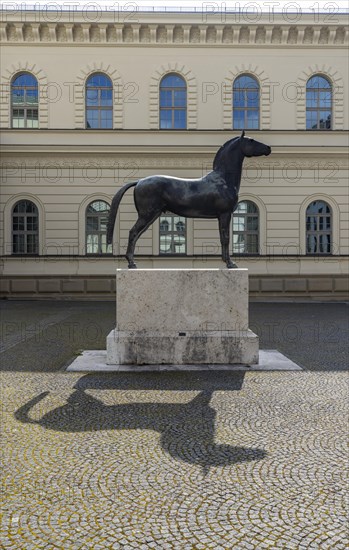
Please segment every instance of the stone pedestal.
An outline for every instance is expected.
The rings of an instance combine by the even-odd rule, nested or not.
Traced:
[[[250,365],[258,363],[259,341],[257,336],[248,329],[248,269],[138,269],[134,270],[118,269],[116,277],[117,304],[116,309],[116,328],[107,336],[107,364],[126,365],[145,365],[236,364],[245,364]]]

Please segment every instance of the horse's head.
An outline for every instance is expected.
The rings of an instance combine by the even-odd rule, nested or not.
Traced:
[[[267,145],[245,136],[245,131],[243,131],[240,137],[240,147],[245,157],[252,157],[265,155],[268,156],[271,152],[271,148]]]
[[[265,155],[269,155],[271,152],[271,148],[267,145],[245,136],[245,131],[243,131],[241,135],[226,142],[217,152],[213,164],[213,170],[219,171],[224,173],[233,172],[237,169],[236,167],[242,163],[244,157],[251,157]]]

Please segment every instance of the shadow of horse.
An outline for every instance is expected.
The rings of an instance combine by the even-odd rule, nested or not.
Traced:
[[[210,400],[213,392],[205,388],[188,403],[157,403],[142,402],[108,405],[87,393],[78,384],[74,392],[70,395],[65,404],[44,414],[39,421],[30,418],[31,409],[49,395],[49,392],[44,392],[29,401],[15,412],[15,417],[18,421],[26,423],[37,424],[48,430],[71,432],[90,432],[102,430],[151,430],[159,432],[161,436],[160,442],[162,449],[174,459],[201,466],[205,474],[209,471],[209,467],[220,466],[265,458],[266,454],[264,450],[256,448],[235,447],[227,444],[216,444],[214,440],[216,411],[210,406]]]

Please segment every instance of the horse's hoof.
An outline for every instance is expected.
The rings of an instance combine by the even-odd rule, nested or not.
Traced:
[[[131,263],[128,265],[128,269],[137,269],[137,265],[135,263]]]
[[[235,262],[230,262],[228,263],[227,264],[227,268],[230,269],[236,269],[238,268],[237,264],[233,263]]]

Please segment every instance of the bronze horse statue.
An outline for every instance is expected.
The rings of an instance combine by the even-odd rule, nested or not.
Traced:
[[[271,154],[271,150],[269,146],[250,138],[246,137],[244,130],[241,135],[228,141],[218,150],[213,163],[213,170],[200,179],[185,179],[162,175],[149,176],[123,186],[113,198],[109,214],[107,232],[107,241],[109,245],[112,241],[114,228],[117,211],[123,195],[129,188],[134,187],[134,200],[138,215],[138,220],[129,232],[129,238],[126,256],[129,268],[137,268],[134,259],[134,251],[137,240],[162,213],[169,212],[181,216],[192,218],[218,218],[223,260],[229,268],[237,268],[236,264],[232,261],[229,255],[229,229],[232,214],[237,206],[241,179],[242,167],[244,158]]]

